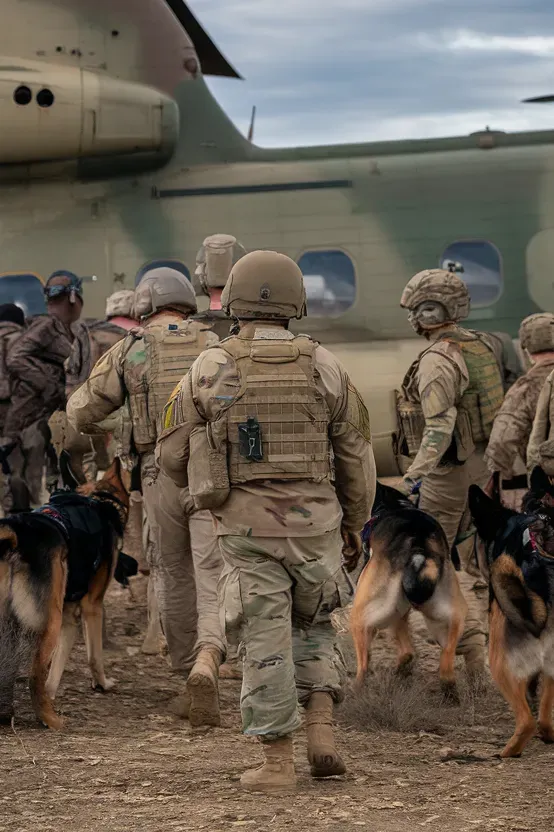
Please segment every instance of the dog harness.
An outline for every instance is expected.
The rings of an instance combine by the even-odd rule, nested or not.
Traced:
[[[65,602],[78,602],[87,594],[91,579],[98,569],[103,559],[105,540],[105,530],[90,498],[71,492],[57,491],[52,494],[48,503],[35,510],[34,514],[38,514],[54,523],[65,539],[68,547],[68,579],[65,598]]]

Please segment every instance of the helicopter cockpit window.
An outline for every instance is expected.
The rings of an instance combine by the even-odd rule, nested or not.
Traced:
[[[36,275],[27,273],[10,274],[0,275],[0,304],[11,303],[15,304],[22,309],[26,317],[45,313],[46,309],[45,301],[43,291],[43,285],[40,280]]]
[[[169,259],[160,259],[149,262],[142,267],[137,274],[135,281],[135,285],[139,284],[145,274],[152,269],[165,267],[174,269],[182,274],[190,281],[191,277],[189,269],[181,261]]]
[[[440,266],[459,275],[467,284],[470,294],[472,307],[486,307],[496,302],[502,293],[503,281],[501,256],[496,246],[485,240],[465,240],[453,243],[444,252],[440,260]]]
[[[307,299],[308,315],[317,317],[332,316],[339,316],[345,312],[353,305],[356,295],[356,287],[355,272],[353,262],[345,252],[338,250],[319,250],[304,253],[298,260],[298,264],[304,276]]]

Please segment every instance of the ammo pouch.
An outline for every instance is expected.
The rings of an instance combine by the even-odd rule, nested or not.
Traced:
[[[399,433],[398,438],[398,453],[413,460],[417,454],[420,447],[423,436],[425,425],[425,421],[420,403],[409,401],[403,393],[396,391],[396,407]]]
[[[188,469],[188,477],[189,491],[197,510],[219,508],[227,499],[230,492],[230,485],[228,471],[226,433],[227,429],[226,422],[223,420],[194,428],[190,436],[190,453]]]

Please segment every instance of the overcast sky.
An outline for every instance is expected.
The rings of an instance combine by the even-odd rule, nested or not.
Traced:
[[[522,105],[521,98],[554,92],[554,10],[551,0],[191,0],[191,7],[220,48],[246,80],[208,79],[218,100],[243,132],[247,132],[252,104],[258,106],[255,143],[268,146],[303,145],[464,134],[486,127],[508,130],[554,128],[554,105]]]

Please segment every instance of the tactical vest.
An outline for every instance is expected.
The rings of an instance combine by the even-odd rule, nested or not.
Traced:
[[[230,338],[218,345],[234,359],[240,384],[240,393],[221,414],[226,423],[227,451],[229,482],[233,485],[262,480],[306,480],[321,482],[330,476],[330,450],[328,434],[330,416],[326,401],[316,387],[314,359],[316,344],[307,336],[293,336],[286,330],[257,327],[254,339]],[[255,461],[247,458],[241,433],[249,419],[258,422],[261,441],[261,458]]]
[[[480,333],[449,332],[437,340],[453,342],[460,348],[468,372],[469,384],[457,405],[457,417],[454,431],[455,461],[464,462],[471,454],[477,444],[486,442],[489,438],[494,420],[504,398],[504,391],[502,379],[494,351]],[[415,360],[404,379],[401,390],[397,392],[397,412],[401,439],[399,452],[411,458],[415,457],[422,441],[425,424],[417,387],[417,374],[422,356],[433,352],[454,363],[447,355],[436,350],[436,341]]]
[[[186,374],[198,356],[211,342],[209,329],[198,322],[183,319],[182,321],[153,323],[131,335],[134,342],[125,355],[124,372],[125,383],[128,391],[133,430],[133,440],[138,452],[143,453],[153,450],[157,436],[157,421],[176,386]]]

